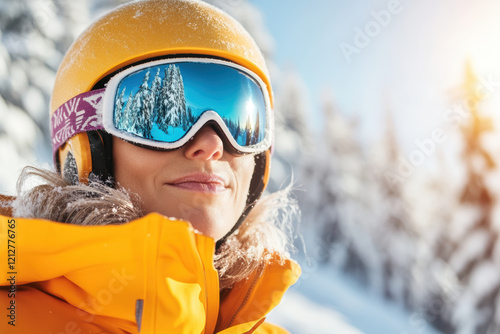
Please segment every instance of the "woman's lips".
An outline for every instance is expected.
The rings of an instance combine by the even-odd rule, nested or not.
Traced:
[[[221,177],[217,175],[213,174],[208,174],[198,173],[184,176],[174,180],[167,183],[168,185],[183,189],[199,192],[210,193],[219,193],[226,190],[227,188],[225,180]]]

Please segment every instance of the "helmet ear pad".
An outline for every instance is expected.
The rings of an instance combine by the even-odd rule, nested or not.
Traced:
[[[59,149],[57,163],[58,169],[62,176],[71,184],[83,183],[88,184],[89,180],[98,180],[112,186],[114,182],[112,177],[113,173],[112,154],[112,140],[111,135],[101,130],[96,130],[77,134],[70,139]]]

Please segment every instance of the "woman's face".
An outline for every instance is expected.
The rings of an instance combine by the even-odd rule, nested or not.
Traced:
[[[114,137],[113,142],[114,176],[118,186],[137,194],[141,197],[145,213],[157,212],[166,216],[189,221],[193,227],[206,235],[218,240],[230,231],[242,213],[245,207],[251,179],[254,169],[254,155],[234,156],[224,150],[222,140],[211,127],[205,126],[196,134],[194,138],[181,148],[173,151],[157,151],[139,147]]]

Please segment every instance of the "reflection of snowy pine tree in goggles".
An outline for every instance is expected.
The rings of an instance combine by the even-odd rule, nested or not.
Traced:
[[[219,133],[224,133],[225,141],[238,153],[255,153],[264,151],[270,147],[273,122],[269,97],[266,86],[260,78],[243,67],[226,61],[200,58],[176,58],[155,61],[131,67],[119,73],[112,78],[106,88],[82,94],[68,101],[53,114],[51,123],[54,151],[63,143],[76,133],[103,128],[112,135],[134,143],[161,149],[175,149],[180,147],[196,134],[199,129],[208,122],[218,125]],[[93,114],[90,110],[91,106],[96,110]]]

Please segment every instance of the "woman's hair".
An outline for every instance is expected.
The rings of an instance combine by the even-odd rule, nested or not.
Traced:
[[[32,167],[25,167],[17,182],[17,197],[12,203],[13,217],[38,218],[78,225],[99,225],[122,224],[144,216],[139,197],[122,189],[114,189],[98,181],[90,180],[88,185],[82,184],[72,185],[59,175],[51,171]],[[238,230],[228,237],[215,253],[214,265],[218,271],[220,280],[220,290],[230,288],[236,283],[248,277],[251,273],[260,268],[263,262],[276,257],[282,261],[288,258],[292,248],[292,219],[299,211],[296,201],[290,197],[291,186],[285,189],[262,197],[257,203]]]

